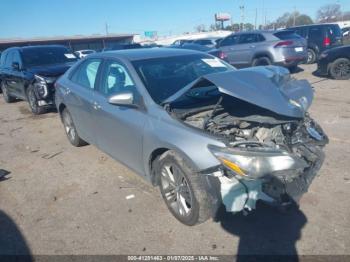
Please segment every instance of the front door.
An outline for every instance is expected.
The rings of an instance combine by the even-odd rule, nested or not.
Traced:
[[[96,122],[96,135],[98,147],[116,159],[130,167],[139,173],[144,173],[143,167],[142,148],[143,130],[146,119],[146,115],[144,110],[139,108],[133,107],[112,105],[108,103],[108,98],[116,93],[124,91],[130,91],[134,94],[135,100],[139,98],[135,85],[126,68],[121,62],[109,60],[105,62],[99,84],[98,91],[95,96],[94,119]]]

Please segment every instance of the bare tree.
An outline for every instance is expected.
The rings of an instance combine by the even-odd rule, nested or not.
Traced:
[[[216,31],[221,29],[221,25],[218,23],[213,23],[215,24],[211,24],[209,28],[211,32],[212,31]]]
[[[194,28],[196,32],[206,32],[206,26],[203,24],[199,24],[201,25],[198,25]]]
[[[321,22],[333,22],[341,20],[342,15],[341,8],[339,4],[331,4],[323,6],[317,10],[317,20]]]
[[[350,20],[350,11],[346,11],[348,12],[345,12],[342,14],[343,18],[343,20]]]

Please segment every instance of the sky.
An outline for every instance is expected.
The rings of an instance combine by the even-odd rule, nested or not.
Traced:
[[[245,6],[245,21],[254,24],[256,11],[258,24],[263,24],[265,13],[268,21],[272,21],[285,12],[291,12],[295,9],[310,16],[314,19],[318,8],[323,5],[335,3],[339,3],[344,11],[350,11],[350,0],[231,0],[24,0],[0,0],[0,38],[21,38],[80,35],[106,34],[106,24],[108,24],[108,33],[138,33],[143,35],[145,31],[157,31],[159,35],[179,34],[194,31],[195,26],[200,24],[211,25],[214,21],[214,14],[218,12],[225,12],[231,14],[233,22],[241,22],[239,6]]]

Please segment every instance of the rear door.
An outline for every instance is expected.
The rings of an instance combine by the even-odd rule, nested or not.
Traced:
[[[75,125],[79,134],[83,139],[92,144],[96,144],[95,137],[95,130],[96,124],[93,119],[92,114],[94,105],[95,88],[95,84],[100,70],[100,66],[102,62],[102,59],[94,58],[90,58],[92,59],[87,59],[82,63],[79,66],[72,74],[70,77],[71,85],[68,87],[64,87],[65,101],[73,119]]]
[[[237,56],[238,50],[237,52],[237,47],[239,39],[239,35],[237,34],[232,34],[221,41],[219,49],[228,57],[226,59],[230,64],[235,65],[239,65],[239,61],[240,62],[236,56]]]
[[[320,26],[310,26],[308,32],[308,39],[307,37],[308,42],[308,46],[312,48],[317,51],[321,51],[323,47],[323,43],[324,37],[323,28]]]
[[[237,52],[236,56],[240,63],[245,66],[250,65],[253,59],[253,57],[257,48],[261,41],[260,42],[261,39],[258,34],[253,33],[251,34],[248,33],[240,35],[239,42],[237,46]]]

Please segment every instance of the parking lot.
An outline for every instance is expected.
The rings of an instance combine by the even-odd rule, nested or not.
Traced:
[[[324,129],[330,138],[330,142],[326,149],[326,160],[321,171],[301,201],[300,211],[283,214],[271,208],[262,206],[256,211],[244,216],[240,214],[234,216],[222,213],[216,219],[194,227],[185,226],[176,220],[167,209],[161,197],[158,189],[154,188],[127,168],[113,160],[93,146],[74,148],[69,144],[57,113],[52,113],[36,116],[32,115],[26,102],[21,101],[6,105],[1,97],[0,104],[0,168],[11,172],[9,179],[0,182],[0,254],[15,254],[29,252],[33,254],[211,254],[219,255],[250,254],[297,254],[301,255],[324,254],[350,254],[350,212],[348,203],[350,196],[350,81],[336,81],[311,75],[316,65],[302,65],[294,77],[309,80],[314,87],[315,97],[310,113]]]

